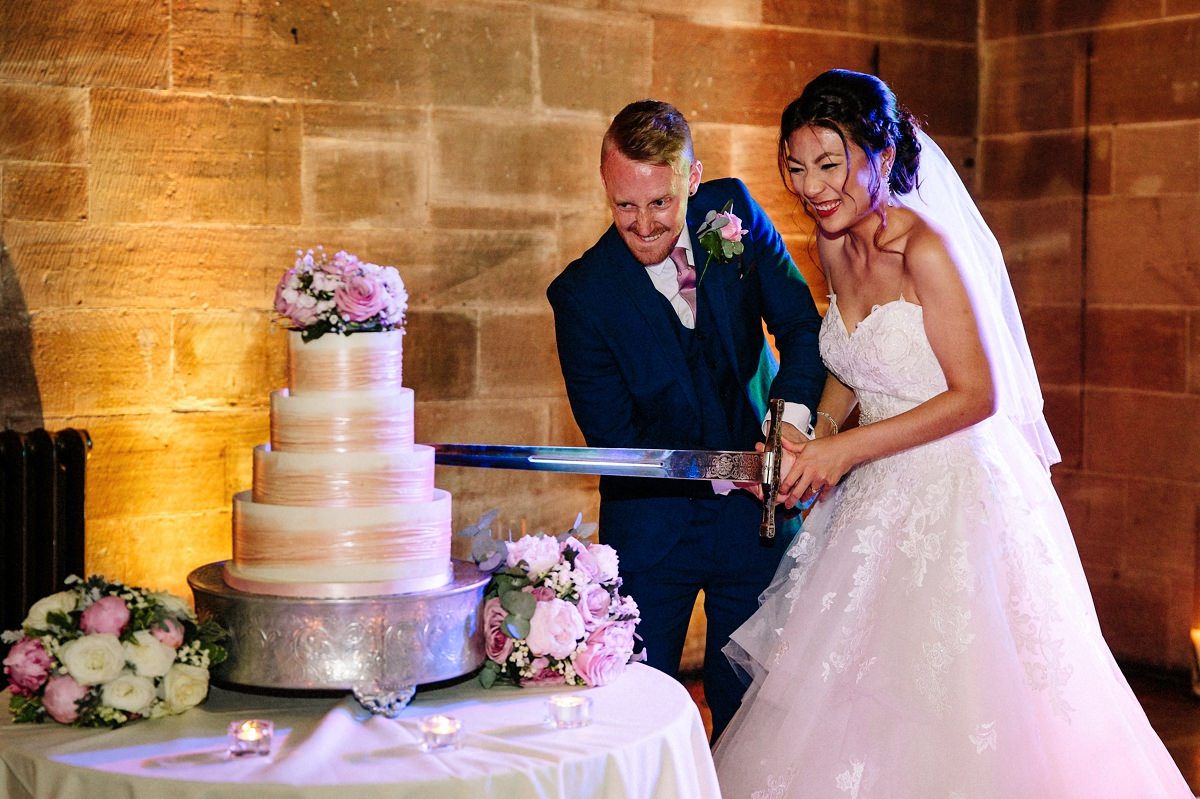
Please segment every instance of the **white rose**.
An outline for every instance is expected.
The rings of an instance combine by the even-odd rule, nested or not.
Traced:
[[[102,686],[101,691],[101,700],[104,705],[132,714],[145,715],[156,697],[156,691],[153,681],[145,677],[138,676],[127,672]]]
[[[597,579],[601,582],[611,582],[617,578],[619,561],[616,551],[611,546],[600,544],[591,544],[587,548],[595,562],[598,574]]]
[[[540,534],[524,536],[508,545],[507,563],[508,567],[514,567],[521,561],[525,561],[528,565],[528,572],[531,578],[535,579],[548,571],[560,561],[560,545],[556,539]]]
[[[86,686],[99,685],[115,679],[122,673],[125,663],[125,652],[117,636],[107,633],[97,633],[72,640],[63,645],[59,653],[59,658],[71,676],[80,684]]]
[[[161,642],[148,630],[141,630],[134,633],[132,641],[123,643],[125,661],[132,664],[137,675],[152,678],[165,675],[174,662],[176,654],[175,650]]]
[[[204,700],[208,692],[209,674],[207,669],[176,662],[162,679],[159,689],[159,696],[164,700],[167,712],[177,714],[197,705]]]
[[[168,613],[178,618],[194,619],[194,614],[191,608],[184,600],[177,596],[168,592],[163,591],[161,592],[149,592],[148,597],[161,604]]]
[[[75,609],[78,596],[74,591],[62,591],[43,598],[33,604],[22,624],[22,628],[29,627],[37,629],[46,629],[48,625],[47,617],[50,612],[58,612],[66,614]]]

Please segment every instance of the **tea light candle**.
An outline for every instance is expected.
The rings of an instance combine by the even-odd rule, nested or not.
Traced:
[[[457,749],[461,743],[461,723],[459,719],[446,715],[438,714],[422,718],[419,725],[422,738],[422,750],[427,751],[435,751],[449,749]]]
[[[591,698],[575,695],[557,695],[548,699],[546,703],[547,711],[550,722],[557,728],[576,728],[588,725],[591,721]]]
[[[252,719],[231,722],[228,727],[228,733],[229,743],[228,752],[230,756],[237,757],[252,755],[266,756],[270,754],[273,735],[273,722],[269,720]]]

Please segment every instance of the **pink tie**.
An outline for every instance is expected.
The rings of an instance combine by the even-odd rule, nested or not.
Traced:
[[[686,249],[679,247],[672,251],[670,257],[676,267],[679,292],[691,310],[694,320],[696,315],[696,269],[687,262]]]

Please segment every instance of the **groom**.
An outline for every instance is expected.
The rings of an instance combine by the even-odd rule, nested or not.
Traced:
[[[668,103],[646,100],[629,105],[615,116],[602,141],[600,172],[614,222],[597,243],[556,277],[546,292],[554,312],[559,359],[575,419],[590,447],[749,450],[759,441],[769,398],[787,399],[785,434],[796,438],[809,429],[809,409],[815,408],[826,375],[816,348],[820,320],[807,287],[769,219],[736,178],[701,183],[702,164],[694,158],[690,130],[682,114]],[[600,536],[618,552],[625,590],[642,611],[639,627],[649,665],[675,676],[678,670],[691,612],[699,590],[704,590],[707,633],[704,663],[704,692],[712,713],[714,741],[737,709],[744,687],[721,651],[731,634],[757,607],[757,599],[772,577],[796,523],[780,519],[781,541],[769,549],[757,542],[762,507],[752,495],[729,486],[700,481],[601,477]],[[743,252],[727,260],[710,259],[696,234],[708,211],[721,211],[729,201],[741,223]],[[778,364],[763,334],[764,320],[781,356]]]

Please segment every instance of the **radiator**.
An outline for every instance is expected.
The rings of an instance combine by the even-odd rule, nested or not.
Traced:
[[[18,628],[32,602],[62,589],[64,579],[72,573],[84,577],[84,506],[86,464],[92,441],[85,430],[65,429],[54,433],[38,429],[24,434],[9,430],[0,432],[0,629],[9,630]]]

